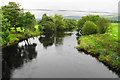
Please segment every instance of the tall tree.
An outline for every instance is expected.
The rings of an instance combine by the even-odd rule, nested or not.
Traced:
[[[36,21],[35,16],[29,12],[24,12],[26,13],[21,14],[20,19],[21,17],[21,25],[26,29],[33,30],[34,31],[35,30],[34,26]]]
[[[54,20],[52,16],[48,16],[45,14],[43,14],[42,19],[41,21],[40,19],[39,25],[42,25],[44,28],[44,30],[46,34],[53,33],[55,27]]]
[[[9,29],[10,23],[7,18],[4,18],[3,14],[2,16],[2,27],[1,25],[2,31],[2,43],[6,43],[9,42]]]
[[[75,28],[77,24],[77,21],[73,19],[64,19],[65,25],[66,30],[70,30]]]
[[[83,16],[82,18],[78,20],[78,24],[77,25],[78,31],[81,29],[86,21],[91,21],[95,23],[97,22],[97,20],[101,17],[98,15],[86,15],[88,16]]]
[[[9,4],[4,6],[2,6],[2,12],[5,18],[7,18],[11,25],[10,27],[9,25],[9,31],[11,27],[14,27],[16,32],[17,32],[16,27],[17,27],[19,23],[18,24],[18,19],[19,15],[22,10],[21,8],[20,10],[20,5],[14,2],[9,2]]]
[[[55,17],[55,27],[57,31],[63,31],[65,28],[65,24],[63,20],[63,16],[62,15],[58,15],[56,13],[54,19]]]

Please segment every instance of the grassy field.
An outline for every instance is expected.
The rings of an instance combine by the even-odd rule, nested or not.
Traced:
[[[112,29],[107,33],[113,36],[114,38],[118,39],[118,23],[111,23],[110,28]]]
[[[104,34],[97,34],[89,35],[81,36],[78,41],[79,45],[78,47],[77,45],[77,49],[80,50],[82,50],[88,52],[88,54],[90,54],[97,57],[99,60],[108,65],[109,65],[109,67],[113,69],[117,72],[120,73],[119,70],[120,72],[120,48],[119,46],[120,44],[118,40],[118,25],[117,23],[113,23],[110,25],[111,29],[111,30]]]

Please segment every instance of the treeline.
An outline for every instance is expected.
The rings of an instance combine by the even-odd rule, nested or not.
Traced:
[[[2,9],[2,13],[0,15],[2,15],[2,32],[0,32],[2,35],[2,39],[0,36],[0,40],[2,40],[2,44],[3,44],[7,43],[6,44],[12,40],[18,39],[19,41],[19,37],[20,36],[21,37],[27,37],[31,36],[31,32],[33,34],[38,34],[36,33],[42,32],[46,34],[50,34],[60,31],[58,32],[69,31],[76,28],[77,22],[76,20],[72,19],[63,19],[63,16],[61,15],[57,15],[57,13],[54,17],[52,16],[48,16],[45,14],[43,14],[42,19],[36,22],[35,16],[29,12],[24,12],[22,7],[21,9],[20,6],[18,3],[13,2],[9,2],[9,4],[1,7]],[[17,35],[15,34],[20,35],[18,36],[15,36],[13,35]],[[39,25],[37,28],[36,25]],[[17,29],[20,28],[19,30]],[[14,33],[13,31],[14,28]],[[13,38],[15,39],[12,39]]]
[[[69,31],[76,28],[77,22],[76,20],[72,19],[63,19],[63,17],[64,16],[55,14],[54,18],[53,16],[48,16],[45,14],[43,14],[42,19],[38,21],[38,23],[39,27],[38,25],[39,30],[45,32],[45,34],[53,33],[58,32]]]
[[[77,27],[77,31],[81,30],[82,34],[85,35],[94,34],[98,33],[102,34],[109,30],[109,26],[110,22],[108,19],[101,17],[98,15],[87,15],[89,16],[84,16],[80,19],[78,20]]]
[[[110,20],[111,23],[120,23],[120,20]]]

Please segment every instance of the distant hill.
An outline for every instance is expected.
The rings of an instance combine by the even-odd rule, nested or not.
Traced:
[[[36,18],[36,21],[43,19],[41,18]]]
[[[118,20],[118,15],[99,15],[102,17],[112,20]],[[82,16],[64,16],[64,20],[65,18],[69,19],[73,19],[77,20],[82,18]],[[42,19],[40,18],[36,18],[37,21]],[[119,17],[120,17],[120,16],[119,15]]]
[[[111,20],[118,20],[118,15],[102,15],[100,16]],[[120,17],[120,16],[119,15],[119,17]]]
[[[76,20],[81,19],[82,16],[64,16],[64,18],[71,19],[75,19]]]
[[[64,16],[64,20],[65,18],[70,19],[75,19],[76,20],[81,19],[82,16]],[[41,18],[36,18],[37,21],[43,19]]]

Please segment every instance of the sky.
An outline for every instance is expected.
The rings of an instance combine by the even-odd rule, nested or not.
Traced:
[[[118,11],[118,4],[119,0],[0,0],[0,6],[2,6],[6,5],[10,2],[16,2],[20,4],[21,6],[21,8],[28,9],[50,9],[54,11],[50,12],[48,11],[44,13],[49,13],[47,14],[52,15],[56,13],[60,14],[69,15],[67,14],[71,15],[75,15],[79,16],[79,14],[87,14],[85,13],[81,13],[65,12],[59,12],[56,10],[76,10],[91,11],[106,12],[117,13]],[[37,16],[35,17],[41,17],[37,15],[42,14],[45,12],[43,11],[44,12],[32,11],[31,12]]]

